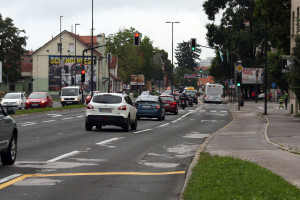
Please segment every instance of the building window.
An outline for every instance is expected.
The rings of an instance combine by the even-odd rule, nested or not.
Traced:
[[[58,53],[62,52],[62,44],[61,43],[57,43],[57,45]]]
[[[73,47],[75,47],[74,44],[75,43],[69,43],[69,51],[70,53],[74,53],[75,52],[75,48]]]
[[[10,91],[15,91],[15,84],[10,84]]]

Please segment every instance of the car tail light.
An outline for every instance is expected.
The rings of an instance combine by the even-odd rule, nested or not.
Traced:
[[[122,105],[124,106],[121,106],[117,109],[120,110],[126,110],[126,108],[127,110],[126,105]]]
[[[173,101],[173,105],[176,105],[178,103],[174,102]]]
[[[156,105],[156,109],[160,109],[160,105]]]
[[[94,107],[90,104],[88,104],[87,107],[87,109],[94,109]]]

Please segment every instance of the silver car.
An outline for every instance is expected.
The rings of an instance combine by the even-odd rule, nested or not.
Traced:
[[[10,107],[7,108],[7,113],[3,108],[1,104],[0,105],[0,145],[1,161],[3,165],[11,165],[15,163],[17,152],[17,143],[18,133],[17,126],[15,122],[8,114],[8,113],[12,113],[14,112],[14,108]]]
[[[20,93],[7,93],[2,99],[1,103],[3,107],[14,107],[16,109],[24,109],[26,100],[26,98],[24,94],[19,92]]]

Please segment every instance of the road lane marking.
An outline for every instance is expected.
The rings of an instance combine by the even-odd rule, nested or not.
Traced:
[[[146,129],[144,130],[143,130],[135,132],[133,133],[140,133],[150,131],[153,129]]]
[[[47,123],[57,121],[55,120],[49,120],[45,121],[42,121],[43,123]]]
[[[29,126],[37,124],[38,123],[32,122],[25,122],[23,123],[19,123],[19,125],[25,127],[25,126]]]
[[[12,185],[27,178],[32,178],[49,177],[53,177],[80,176],[103,176],[122,175],[142,176],[154,176],[173,175],[177,175],[184,174],[187,172],[183,171],[173,171],[169,172],[101,172],[81,173],[71,173],[51,174],[26,174],[11,180],[2,184],[0,184],[0,190],[7,187]]]
[[[3,182],[7,182],[18,177],[24,175],[22,174],[14,174],[12,175],[2,179],[0,179],[0,184],[5,183]]]
[[[60,120],[66,120],[73,119],[73,117],[68,117],[70,118],[64,118]]]
[[[110,147],[115,147],[113,146],[108,146],[108,144],[109,144],[116,141],[123,139],[125,137],[118,137],[120,138],[115,138],[109,139],[95,144],[98,145]]]
[[[170,124],[171,123],[168,123],[161,125],[155,128],[158,128],[166,126]]]
[[[53,117],[59,117],[63,115],[58,114],[47,114],[48,116]]]
[[[85,116],[83,115],[78,115],[80,116],[76,116],[76,118],[80,118]]]
[[[49,162],[54,162],[62,159],[65,158],[75,155],[81,153],[78,151],[75,151],[68,153],[57,157],[53,159],[46,161]]]

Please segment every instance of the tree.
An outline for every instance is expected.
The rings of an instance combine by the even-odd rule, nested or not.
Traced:
[[[199,61],[201,50],[199,47],[199,45],[198,44],[195,51],[191,51],[191,47],[189,42],[184,42],[184,41],[181,43],[179,43],[177,48],[175,51],[175,56],[178,62],[176,64],[181,67],[185,67],[188,69],[192,70],[197,66],[196,62],[197,58]]]
[[[300,37],[298,34],[295,39],[296,45],[293,49],[293,63],[290,75],[290,83],[291,89],[295,94],[298,102],[300,102]]]
[[[11,82],[15,82],[20,75],[21,73],[21,65],[22,61],[21,58],[24,54],[27,51],[23,48],[26,46],[26,41],[27,37],[23,36],[19,36],[26,31],[20,30],[14,26],[13,21],[11,18],[7,18],[3,19],[1,13],[0,16],[0,61],[2,61],[3,65],[3,76],[8,76],[9,81]],[[6,80],[6,78],[4,79],[2,80]]]

